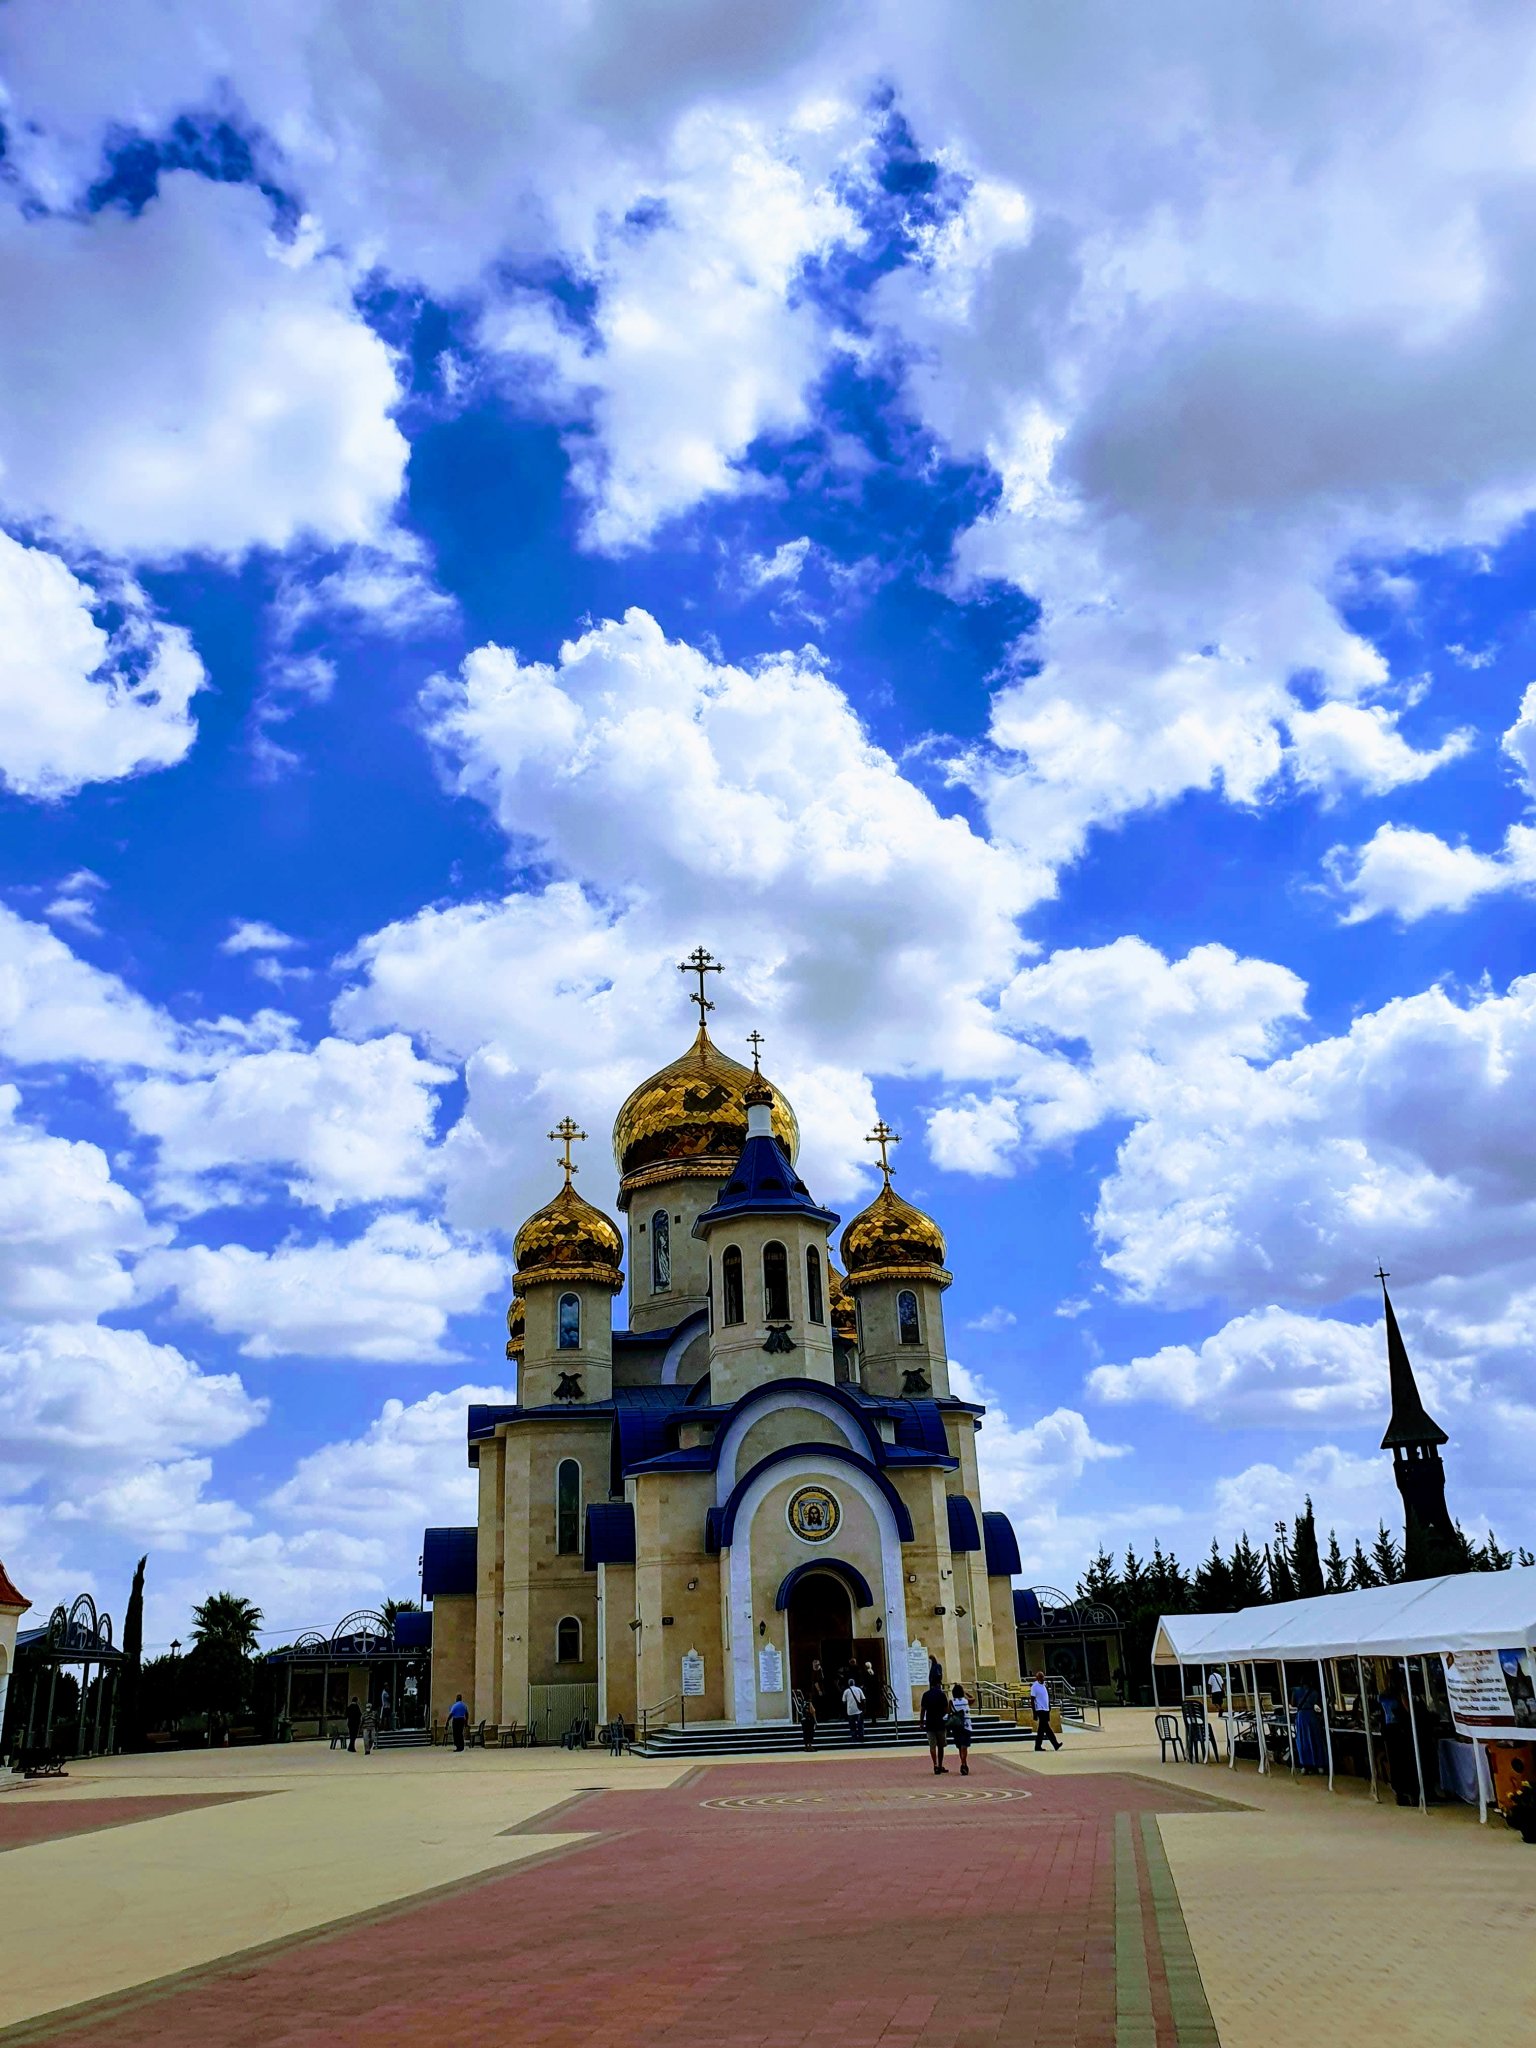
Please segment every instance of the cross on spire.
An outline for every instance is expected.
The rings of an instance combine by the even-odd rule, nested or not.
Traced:
[[[755,1029],[748,1035],[747,1042],[753,1047],[753,1057],[754,1073],[760,1075],[760,1048],[764,1040],[762,1034]]]
[[[711,972],[723,972],[722,966],[701,944],[684,962],[678,963],[678,970],[686,975],[697,975],[699,984],[698,991],[689,995],[689,1000],[697,1004],[699,1008],[701,1029],[705,1027],[706,1014],[715,1005],[705,997],[705,976]]]
[[[1374,1277],[1384,1284],[1386,1280],[1391,1276],[1378,1264]]]
[[[895,1133],[881,1117],[872,1133],[866,1136],[865,1142],[878,1144],[880,1151],[880,1167],[888,1186],[894,1170],[889,1163],[888,1154],[889,1145],[900,1142],[899,1134]]]
[[[571,1156],[572,1141],[584,1141],[588,1135],[577,1126],[572,1118],[567,1116],[547,1135],[551,1141],[560,1142],[563,1147],[561,1162],[564,1168],[566,1185],[570,1186],[572,1177],[579,1169],[574,1163]]]

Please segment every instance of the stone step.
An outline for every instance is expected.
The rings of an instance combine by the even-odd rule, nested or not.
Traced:
[[[374,1739],[377,1748],[408,1748],[431,1747],[431,1733],[425,1729],[379,1731]]]
[[[802,1736],[797,1726],[780,1724],[749,1726],[715,1723],[700,1727],[669,1726],[652,1731],[647,1741],[630,1744],[631,1753],[651,1758],[791,1753],[802,1749]],[[844,1721],[818,1722],[815,1745],[817,1751],[868,1748],[926,1747],[927,1736],[919,1723],[882,1721],[867,1727],[863,1745],[854,1744]],[[992,1743],[1034,1741],[1034,1728],[992,1716],[974,1716],[972,1737],[977,1747]]]

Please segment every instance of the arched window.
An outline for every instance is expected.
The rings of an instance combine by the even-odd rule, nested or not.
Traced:
[[[807,1315],[808,1321],[820,1324],[824,1319],[821,1262],[818,1250],[814,1246],[807,1248],[806,1259]]]
[[[904,1289],[897,1297],[897,1317],[900,1342],[915,1345],[922,1341],[917,1298],[914,1292]]]
[[[581,1500],[581,1471],[577,1460],[568,1457],[558,1463],[556,1477],[556,1525],[557,1553],[565,1555],[575,1555],[580,1549]]]
[[[579,1350],[581,1342],[581,1314],[579,1298],[572,1292],[561,1296],[558,1306],[558,1324],[557,1345],[560,1350]]]
[[[670,1256],[669,1221],[666,1211],[658,1209],[651,1218],[651,1283],[653,1292],[664,1292],[670,1288]]]
[[[557,1625],[556,1644],[556,1663],[577,1663],[581,1661],[582,1648],[581,1641],[582,1631],[579,1617],[567,1616],[560,1619]]]
[[[864,1330],[862,1304],[862,1295],[855,1296],[856,1347],[862,1355],[865,1348]]]
[[[787,1254],[783,1244],[775,1241],[765,1245],[763,1255],[764,1316],[767,1321],[788,1321],[790,1317],[789,1287]]]
[[[744,1307],[742,1254],[737,1246],[728,1246],[724,1252],[722,1261],[723,1303],[722,1319],[725,1325],[740,1324],[745,1321]]]

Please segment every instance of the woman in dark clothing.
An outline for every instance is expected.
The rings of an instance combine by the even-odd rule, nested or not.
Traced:
[[[808,1751],[812,1749],[814,1745],[817,1717],[816,1709],[812,1694],[803,1695],[800,1719],[800,1723],[804,1748]]]
[[[945,1774],[944,1753],[949,1730],[950,1702],[944,1691],[941,1678],[931,1678],[930,1685],[920,1701],[919,1716],[925,1731],[935,1774]]]

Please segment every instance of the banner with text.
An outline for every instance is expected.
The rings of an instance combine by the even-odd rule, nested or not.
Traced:
[[[1536,1676],[1530,1651],[1519,1647],[1504,1649],[1477,1649],[1443,1653],[1442,1661],[1449,1704],[1455,1724],[1460,1733],[1482,1737],[1521,1737],[1536,1734]]]

